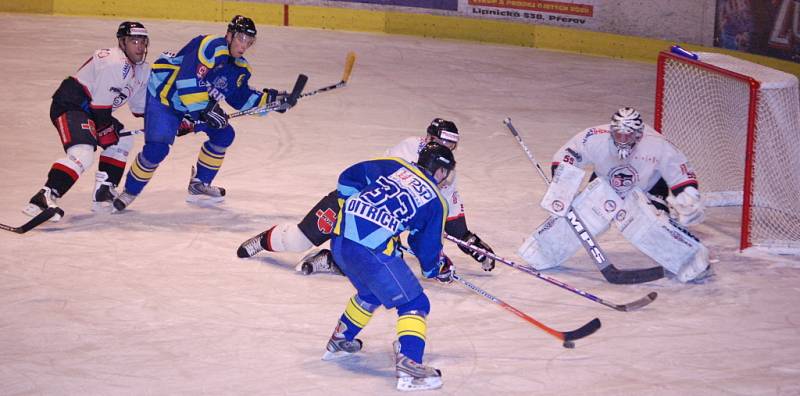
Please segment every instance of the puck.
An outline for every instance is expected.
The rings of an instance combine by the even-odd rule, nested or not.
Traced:
[[[571,349],[575,347],[575,346],[574,342],[570,341],[564,341],[563,346],[563,347]]]

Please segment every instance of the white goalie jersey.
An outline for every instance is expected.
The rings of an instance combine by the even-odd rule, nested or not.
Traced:
[[[123,51],[119,47],[108,49],[102,49],[95,51],[93,55],[73,76],[84,88],[91,99],[90,108],[95,109],[109,109],[113,111],[128,103],[131,112],[136,115],[144,115],[147,82],[150,71],[150,64],[145,62],[139,65],[132,65]]]
[[[637,143],[630,156],[624,160],[620,159],[611,137],[609,123],[586,129],[576,135],[557,151],[553,158],[553,166],[565,162],[583,169],[593,167],[596,175],[607,182],[622,198],[635,187],[647,192],[658,182],[659,178],[663,178],[672,191],[690,185],[697,186],[696,175],[684,154],[651,127],[646,125],[642,139]]]
[[[426,137],[408,137],[396,145],[388,149],[384,152],[384,156],[401,158],[408,162],[417,162],[420,152],[428,141]],[[449,179],[449,183],[439,187],[441,193],[448,202],[449,211],[446,219],[450,220],[464,215],[464,209],[457,190],[457,182],[456,171],[453,171]]]

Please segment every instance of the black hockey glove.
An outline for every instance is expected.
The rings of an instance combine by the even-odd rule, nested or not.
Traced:
[[[450,283],[454,280],[453,276],[455,273],[455,268],[451,260],[446,256],[444,252],[441,252],[439,259],[439,271],[435,278],[438,281],[442,283]]]
[[[183,136],[187,134],[195,132],[194,128],[195,124],[194,121],[189,114],[185,114],[182,119],[177,131],[177,137]]]
[[[263,91],[266,96],[267,94],[267,103],[279,103],[280,107],[277,112],[281,113],[285,113],[289,109],[296,105],[296,99],[290,101],[289,94],[285,91],[280,91],[273,89],[269,89],[265,88]]]
[[[113,145],[117,144],[119,140],[119,132],[123,130],[124,125],[115,118],[111,116],[111,123],[107,126],[101,129],[97,130],[97,142],[100,147],[104,149]]]
[[[222,109],[217,101],[211,100],[213,101],[209,101],[208,105],[205,109],[200,112],[200,120],[205,122],[210,128],[215,129],[220,129],[225,128],[228,124],[228,116],[223,109]]]
[[[464,252],[480,263],[484,271],[492,271],[495,267],[495,260],[482,253],[477,252],[461,246],[458,247]],[[494,253],[491,247],[483,241],[475,234],[467,231],[462,240],[467,243],[482,249],[490,253]]]

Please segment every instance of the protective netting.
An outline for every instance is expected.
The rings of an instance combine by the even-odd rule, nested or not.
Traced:
[[[763,247],[777,253],[800,254],[800,95],[797,78],[793,75],[722,54],[699,53],[701,64],[689,62],[679,57],[664,54],[660,59],[664,71],[658,75],[661,99],[656,105],[662,133],[686,154],[697,171],[704,199],[708,206],[742,205],[745,180],[745,164],[751,96],[751,78],[761,84],[755,98],[755,125],[751,202],[748,208],[743,208],[742,226],[747,235],[741,244]],[[710,64],[735,73],[720,72],[702,64]]]

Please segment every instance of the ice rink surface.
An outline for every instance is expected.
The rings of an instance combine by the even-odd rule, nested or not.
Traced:
[[[67,215],[60,223],[49,223],[25,235],[0,234],[0,394],[110,395],[115,394],[192,394],[372,395],[396,393],[391,347],[396,315],[381,309],[361,335],[364,352],[342,363],[320,361],[324,346],[353,289],[344,278],[328,275],[304,277],[293,269],[301,254],[262,254],[244,261],[234,255],[240,242],[278,222],[298,221],[317,200],[335,187],[337,174],[352,163],[371,158],[408,136],[421,135],[434,116],[455,120],[463,139],[456,154],[461,194],[466,206],[468,225],[502,255],[519,262],[516,249],[546,216],[538,205],[546,187],[501,121],[509,115],[541,162],[549,162],[554,151],[580,129],[603,123],[620,105],[635,106],[652,123],[656,65],[526,48],[400,36],[265,26],[259,26],[258,42],[246,55],[254,70],[251,86],[289,89],[299,72],[309,75],[308,90],[339,81],[346,52],[355,51],[359,57],[347,88],[302,99],[289,113],[233,120],[238,135],[214,184],[228,188],[227,202],[217,208],[201,208],[184,203],[189,174],[205,135],[180,137],[146,189],[123,215],[94,214],[89,210],[95,165],[59,203]],[[571,330],[598,316],[603,328],[570,350],[542,331],[460,286],[422,282],[432,302],[425,361],[443,371],[442,395],[800,395],[800,269],[795,258],[737,253],[738,208],[711,208],[704,223],[692,229],[712,251],[716,275],[704,285],[683,285],[669,278],[642,285],[609,285],[581,251],[562,268],[545,274],[615,303],[626,303],[657,290],[660,298],[639,312],[618,312],[501,264],[490,274],[448,242],[446,249],[464,278],[558,330]],[[96,49],[114,46],[118,19],[0,14],[0,73],[5,77],[0,96],[0,221],[17,226],[27,220],[19,210],[44,183],[50,164],[64,154],[48,115],[51,96],[62,79],[76,70]],[[225,23],[143,20],[151,35],[149,62],[164,50],[176,51],[197,34],[224,34]],[[648,267],[654,264],[612,231],[599,241],[620,268]],[[130,128],[142,127],[125,107],[115,114]]]

